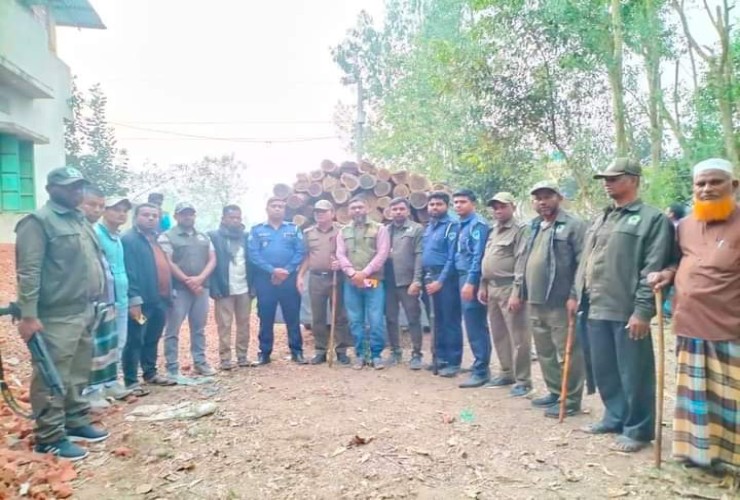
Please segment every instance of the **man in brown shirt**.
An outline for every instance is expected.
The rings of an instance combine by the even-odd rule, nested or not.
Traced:
[[[487,387],[501,387],[514,384],[509,394],[515,397],[524,397],[532,391],[531,374],[531,337],[527,326],[526,311],[522,303],[520,291],[522,284],[527,234],[527,225],[514,217],[515,201],[514,196],[507,192],[499,192],[488,203],[496,222],[489,235],[482,261],[482,273],[477,299],[488,308],[489,322],[494,344],[501,368],[501,373],[486,384]]]
[[[656,290],[675,282],[673,331],[677,336],[677,392],[673,430],[673,453],[676,458],[689,461],[698,466],[725,469],[740,469],[740,409],[737,403],[740,399],[740,263],[740,207],[735,200],[739,181],[734,177],[732,163],[721,159],[708,159],[695,166],[693,179],[694,211],[678,225],[678,243],[680,258],[678,265],[648,276],[648,280]]]
[[[331,203],[326,200],[320,200],[314,206],[314,216],[316,224],[304,230],[304,240],[307,252],[298,273],[297,284],[298,291],[303,294],[306,282],[306,273],[310,273],[308,284],[315,349],[315,355],[309,362],[313,365],[327,362],[328,334],[327,304],[335,311],[336,328],[335,349],[338,363],[345,365],[351,364],[346,352],[350,342],[347,319],[342,304],[342,294],[343,274],[338,272],[339,266],[335,256],[336,250],[336,239],[340,229],[339,224],[333,221],[335,212]],[[330,304],[335,285],[337,304]]]

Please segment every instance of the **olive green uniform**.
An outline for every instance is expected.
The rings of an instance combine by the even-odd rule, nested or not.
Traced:
[[[91,369],[93,346],[92,330],[95,318],[94,305],[102,296],[104,288],[104,277],[101,261],[101,250],[92,227],[78,210],[66,208],[50,200],[45,206],[22,219],[16,227],[16,259],[18,303],[24,318],[38,318],[43,326],[43,336],[53,363],[58,371],[65,390],[65,397],[49,399],[49,391],[34,366],[30,397],[33,410],[36,415],[36,439],[39,444],[55,442],[65,437],[65,427],[71,428],[89,425],[89,404],[80,394],[88,383]]]

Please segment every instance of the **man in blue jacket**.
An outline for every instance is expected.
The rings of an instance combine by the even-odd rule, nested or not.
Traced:
[[[260,324],[259,338],[260,348],[258,364],[263,365],[269,363],[273,347],[274,334],[273,330],[277,306],[280,305],[287,328],[292,361],[301,364],[306,364],[303,354],[300,326],[300,311],[301,297],[296,285],[297,271],[303,260],[305,251],[302,232],[296,225],[284,221],[286,202],[275,197],[268,199],[266,209],[268,220],[251,228],[249,239],[249,258],[256,268],[254,282],[257,295]]]
[[[458,385],[462,388],[471,388],[483,386],[490,378],[491,337],[487,323],[487,308],[476,299],[481,275],[481,263],[489,232],[489,227],[483,218],[476,214],[476,196],[470,189],[462,189],[453,194],[453,202],[455,210],[460,219],[457,229],[458,234],[455,255],[455,267],[458,273],[463,316],[470,346],[475,358],[469,379]]]

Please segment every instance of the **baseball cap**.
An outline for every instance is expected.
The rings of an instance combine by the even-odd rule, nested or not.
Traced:
[[[111,197],[106,198],[105,208],[112,208],[120,204],[126,205],[126,208],[130,210],[132,207],[132,203],[126,197],[116,196]]]
[[[611,162],[604,171],[594,175],[594,179],[599,179],[624,175],[641,176],[642,171],[641,167],[637,161],[629,158],[617,158]]]
[[[543,190],[549,190],[557,194],[563,196],[559,189],[557,184],[553,182],[544,180],[546,181],[541,181],[535,184],[530,190],[530,194],[533,195],[538,191]]]
[[[174,213],[177,214],[186,210],[191,210],[194,212],[196,211],[194,206],[191,203],[187,202],[180,202],[176,204]]]
[[[332,204],[327,200],[320,200],[314,204],[314,210],[331,210],[334,208]]]
[[[507,204],[514,204],[516,200],[512,194],[508,192],[498,192],[488,201],[487,205],[490,206],[495,202]]]
[[[81,182],[89,184],[89,181],[85,180],[83,174],[77,169],[73,167],[60,167],[50,171],[47,176],[47,185],[55,185],[66,186]]]

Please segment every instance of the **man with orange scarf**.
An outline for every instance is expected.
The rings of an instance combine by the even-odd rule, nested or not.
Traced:
[[[694,209],[692,214],[683,220],[678,228],[678,245],[681,257],[678,265],[649,275],[648,280],[655,290],[675,283],[673,330],[677,337],[678,380],[673,430],[673,453],[676,458],[699,466],[727,471],[740,471],[740,408],[737,403],[740,399],[740,210],[736,198],[738,184],[731,162],[721,159],[708,159],[697,164],[693,170]]]

